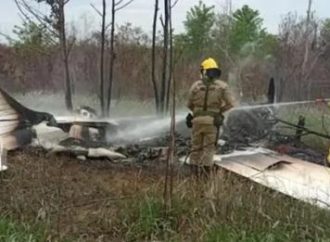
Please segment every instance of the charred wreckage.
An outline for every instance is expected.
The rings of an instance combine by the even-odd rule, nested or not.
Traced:
[[[305,117],[299,117],[298,123],[294,124],[276,117],[276,109],[273,104],[274,100],[274,80],[271,80],[268,93],[268,100],[266,104],[243,108],[239,107],[228,113],[221,130],[217,149],[218,153],[214,158],[217,166],[288,195],[319,206],[329,208],[330,204],[330,169],[324,166],[324,155],[307,148],[301,141],[302,135],[311,134],[330,139],[328,135],[312,131],[305,127]],[[166,155],[169,138],[168,134],[170,119],[160,119],[156,117],[125,118],[113,120],[99,119],[95,110],[88,107],[81,107],[71,117],[54,117],[51,113],[34,111],[24,106],[10,96],[7,92],[0,88],[0,142],[1,148],[0,171],[8,169],[5,155],[9,151],[28,146],[36,146],[41,147],[50,153],[65,153],[81,159],[105,158],[114,161],[142,163],[147,162],[156,162]],[[190,132],[185,123],[185,114],[178,114],[176,129],[176,154],[182,163],[186,162],[189,155],[190,145]],[[277,132],[276,127],[280,123],[291,127],[296,130],[293,136],[284,135]],[[287,149],[283,149],[283,144],[290,144]]]

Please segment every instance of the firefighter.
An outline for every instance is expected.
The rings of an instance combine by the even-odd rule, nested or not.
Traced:
[[[234,107],[234,98],[226,82],[220,80],[221,71],[215,60],[211,58],[206,58],[201,64],[200,73],[201,71],[201,79],[193,84],[189,91],[187,107],[192,111],[192,115],[188,113],[187,120],[187,126],[192,128],[192,145],[190,155],[190,164],[193,171],[198,174],[205,174],[208,176],[212,170],[214,163],[213,158],[215,151],[219,134],[219,129],[223,121],[223,113]]]

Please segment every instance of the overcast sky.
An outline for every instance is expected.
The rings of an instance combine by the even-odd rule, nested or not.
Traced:
[[[234,10],[247,3],[251,7],[259,10],[264,21],[264,25],[271,33],[276,33],[278,29],[278,25],[285,14],[289,12],[295,12],[301,15],[306,13],[308,0],[278,0],[274,1],[266,0],[232,0]],[[80,31],[90,31],[94,28],[99,28],[100,19],[96,12],[91,8],[90,3],[100,8],[101,0],[71,0],[67,6],[66,12],[67,14],[67,21],[74,22],[78,26]],[[137,26],[139,26],[149,33],[151,29],[153,14],[154,0],[135,0],[132,4],[118,13],[118,23],[130,22]],[[1,0],[0,9],[0,31],[6,34],[11,34],[13,26],[21,23],[18,12],[13,0]],[[197,4],[199,0],[180,0],[173,11],[173,22],[176,33],[182,31],[183,27],[183,21],[187,12],[191,6]],[[323,18],[330,17],[330,0],[313,0],[313,9],[319,18]],[[226,0],[203,0],[206,4],[213,5],[220,10],[225,4]],[[0,37],[0,41],[4,39]],[[161,4],[164,1],[160,0]]]

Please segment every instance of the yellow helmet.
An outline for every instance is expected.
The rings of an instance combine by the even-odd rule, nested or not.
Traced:
[[[212,58],[206,58],[201,64],[201,74],[203,79],[210,81],[212,81],[220,77],[221,75],[221,71],[218,65],[214,59]]]
[[[216,61],[212,58],[208,58],[204,60],[201,64],[201,68],[202,70],[215,69],[219,69],[219,67]]]

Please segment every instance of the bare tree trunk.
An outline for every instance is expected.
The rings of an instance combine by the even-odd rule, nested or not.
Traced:
[[[304,74],[306,67],[306,65],[308,61],[309,53],[309,48],[310,42],[309,44],[310,27],[311,12],[312,0],[308,0],[308,4],[307,15],[306,21],[305,38],[305,48],[304,59],[302,67],[302,71]]]
[[[66,33],[65,22],[65,10],[64,12],[65,5],[71,0],[55,0],[51,1],[43,0],[34,0],[38,3],[45,2],[51,9],[49,15],[37,10],[37,9],[31,6],[33,1],[23,0],[15,0],[16,5],[23,17],[28,23],[37,22],[46,27],[51,34],[58,39],[61,48],[62,60],[64,65],[65,83],[64,81],[65,91],[65,104],[67,109],[71,111],[73,109],[72,98],[72,87],[73,89],[72,79],[70,74],[69,61],[69,56],[73,45],[68,45]]]
[[[176,144],[175,146],[176,140],[175,133],[176,127],[176,123],[175,119],[176,109],[175,94],[176,96],[175,88],[175,84],[173,80],[172,95],[172,100],[171,117],[170,138],[167,160],[166,171],[165,176],[164,197],[165,212],[167,213],[171,208],[172,203],[173,187],[174,179],[173,175],[174,171],[174,163],[176,156],[175,157],[176,151]]]
[[[155,0],[155,5],[153,23],[152,42],[152,66],[151,75],[154,93],[155,100],[156,112],[158,113],[160,112],[158,88],[157,85],[155,72],[156,70],[156,40],[157,24],[159,5],[159,0]]]
[[[59,5],[60,9],[59,10],[59,26],[60,34],[59,32],[60,37],[60,41],[62,48],[63,58],[65,69],[65,99],[66,107],[70,112],[73,108],[72,99],[72,84],[70,76],[69,63],[69,52],[67,46],[66,34],[65,27],[65,23],[64,4],[65,6],[64,0],[60,0]]]
[[[173,44],[172,35],[170,32],[169,39],[170,44],[169,47],[169,52],[170,56],[168,62],[169,62],[168,75],[169,73],[168,86],[168,99],[170,98],[169,95],[170,93],[169,89],[171,85],[172,86],[172,99],[171,117],[170,140],[168,155],[167,166],[165,177],[164,198],[165,206],[165,210],[167,214],[172,205],[173,183],[173,179],[175,155],[176,151],[175,149],[176,145],[175,146],[176,139],[175,134],[176,120],[175,122],[176,106],[176,100],[175,102],[176,94],[176,85],[173,76],[173,67],[174,69],[173,60]],[[171,7],[171,0],[168,0],[167,11],[165,10],[167,17],[165,17],[168,21],[170,28],[171,33],[173,28],[171,28],[172,24]],[[167,99],[167,105],[170,103]],[[172,85],[170,84],[173,81]]]
[[[100,63],[100,94],[99,92],[100,98],[100,105],[102,116],[103,118],[105,115],[105,111],[104,100],[105,102],[104,95],[104,57],[105,47],[105,43],[106,17],[106,0],[103,0],[102,19],[101,39],[101,44]]]
[[[169,110],[170,98],[170,94],[172,78],[173,72],[172,74],[173,68],[173,38],[172,19],[172,13],[171,0],[169,0],[168,12],[169,26],[169,49],[170,47],[169,54],[169,68],[167,84],[166,104],[166,112],[170,111]]]
[[[303,97],[301,96],[302,92],[302,85],[306,84],[301,82],[303,81],[302,80],[305,80],[306,74],[306,68],[309,58],[310,40],[310,26],[311,12],[312,0],[308,0],[308,5],[306,22],[305,37],[305,46],[304,57],[303,61],[301,74],[302,74],[301,80],[299,80],[298,81],[299,88],[298,90],[299,100],[306,97]]]
[[[115,22],[115,18],[116,8],[115,10],[116,5],[115,0],[112,0],[112,11],[111,30],[111,34],[110,39],[111,37],[110,44],[110,60],[109,79],[108,93],[107,100],[107,115],[109,118],[110,114],[111,105],[112,93],[113,75],[114,63],[115,58],[114,47],[114,40]]]
[[[165,100],[167,75],[168,61],[168,24],[169,26],[168,22],[169,14],[168,15],[169,5],[168,0],[164,0],[165,11],[165,16],[163,30],[164,34],[163,47],[163,61],[162,78],[161,83],[160,98],[160,102],[161,108],[160,110],[162,114],[164,114],[165,108]]]

